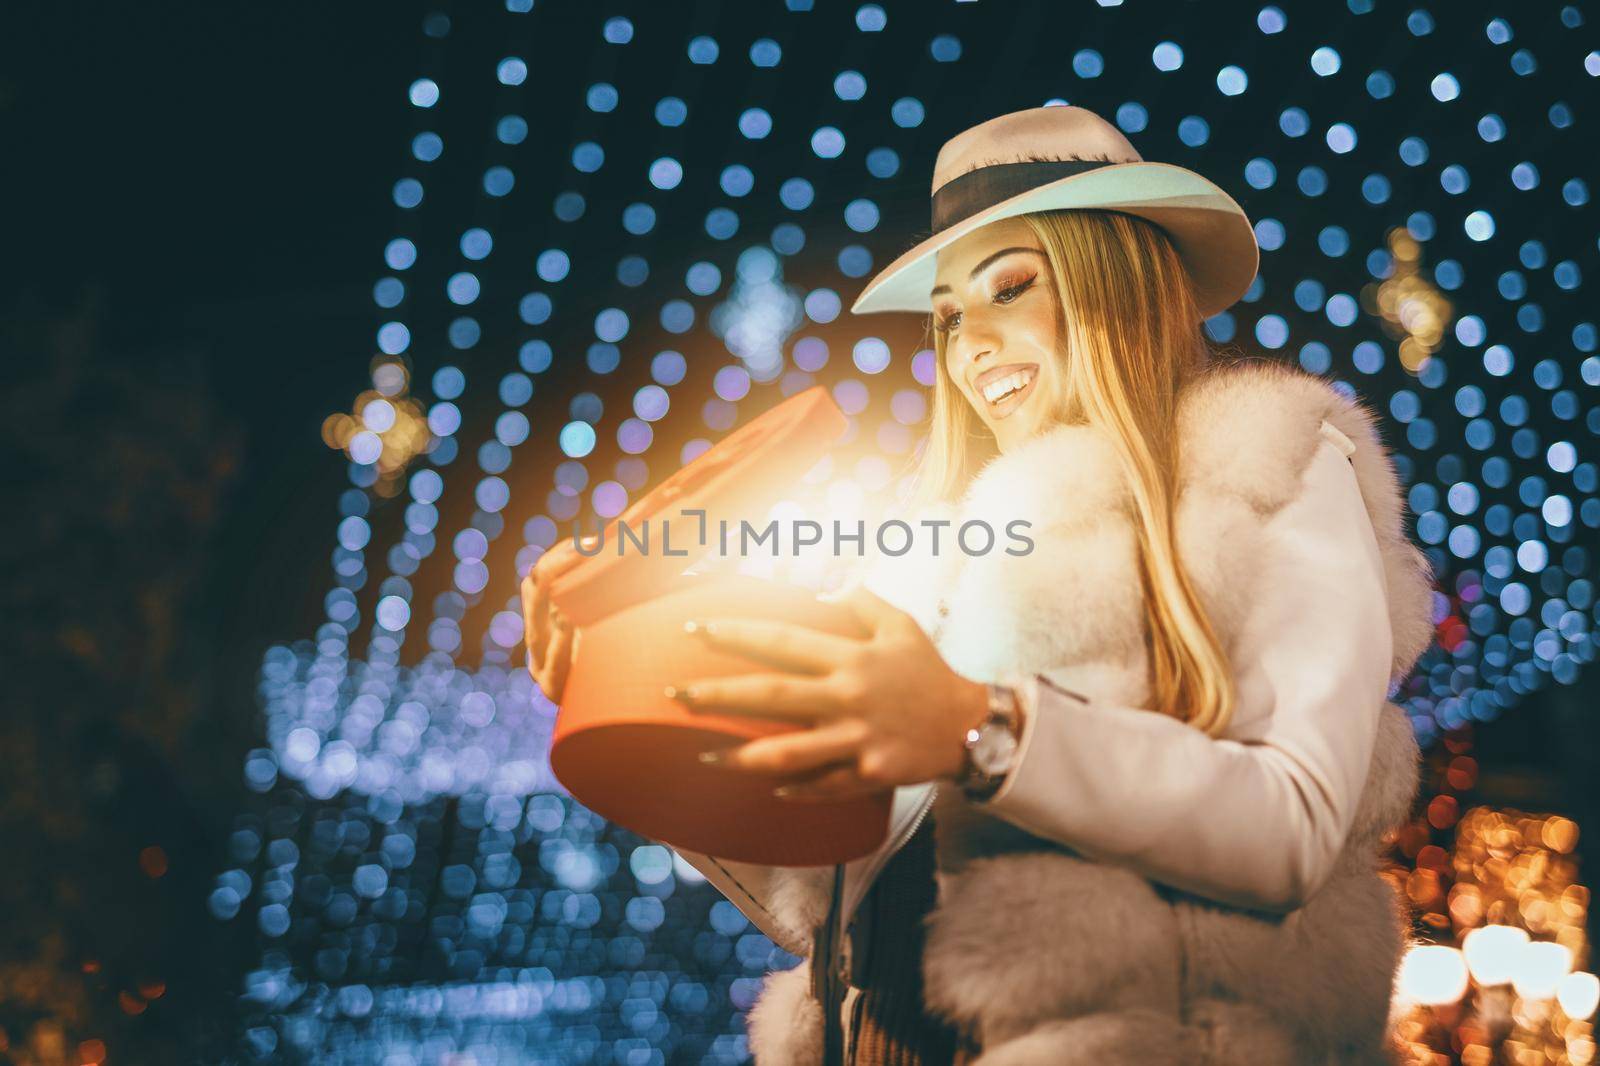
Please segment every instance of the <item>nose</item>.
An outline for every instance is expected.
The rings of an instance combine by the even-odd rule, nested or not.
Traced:
[[[964,373],[980,371],[995,362],[1001,347],[999,336],[981,316],[975,320],[967,319],[964,315],[961,329],[956,342],[957,363]]]

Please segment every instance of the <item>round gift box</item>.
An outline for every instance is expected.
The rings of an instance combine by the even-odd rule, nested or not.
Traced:
[[[736,861],[789,866],[829,865],[869,854],[886,838],[893,791],[888,789],[848,800],[782,800],[770,790],[795,776],[734,769],[699,762],[698,753],[811,726],[779,718],[693,709],[664,695],[666,685],[773,669],[746,656],[712,647],[703,637],[683,631],[687,619],[737,618],[778,620],[860,640],[868,635],[850,609],[819,600],[807,590],[746,575],[684,577],[681,587],[582,628],[555,728],[550,764],[561,784],[593,811],[652,840]]]
[[[694,711],[665,696],[664,687],[702,677],[775,670],[774,666],[713,649],[682,626],[690,618],[734,617],[778,619],[835,633],[864,635],[849,609],[820,601],[806,589],[743,575],[688,575],[694,548],[704,553],[722,522],[761,521],[771,505],[807,473],[848,428],[848,420],[822,385],[804,390],[734,431],[633,504],[605,529],[601,544],[586,556],[564,537],[538,560],[534,576],[547,585],[550,599],[578,629],[579,637],[555,726],[550,759],[556,778],[582,803],[602,816],[659,842],[736,861],[795,866],[830,865],[866,855],[886,839],[893,790],[840,800],[783,800],[770,795],[774,785],[795,779],[700,763],[698,753],[759,737],[811,726],[773,718]],[[638,549],[618,531],[624,523],[646,546]]]

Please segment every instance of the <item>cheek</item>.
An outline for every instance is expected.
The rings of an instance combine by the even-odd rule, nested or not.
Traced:
[[[965,394],[965,386],[961,376],[958,372],[955,360],[952,358],[947,360],[944,367],[945,373],[953,390],[960,394]]]
[[[1057,319],[1054,306],[1050,301],[1037,300],[1021,311],[1017,324],[1019,335],[1029,347],[1045,354],[1054,355],[1058,346]]]

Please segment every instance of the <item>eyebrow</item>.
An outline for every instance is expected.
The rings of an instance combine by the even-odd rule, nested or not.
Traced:
[[[997,251],[979,262],[970,272],[968,278],[969,282],[976,279],[981,272],[998,259],[1014,253],[1024,252],[1043,256],[1042,249],[1019,246],[1014,246]],[[953,292],[949,285],[939,285],[930,290],[930,298],[939,294]]]

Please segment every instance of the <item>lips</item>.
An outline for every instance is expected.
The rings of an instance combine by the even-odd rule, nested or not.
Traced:
[[[989,369],[974,380],[978,393],[987,407],[991,419],[998,420],[1006,417],[1021,405],[1037,383],[1039,369],[1037,364],[1014,364]],[[988,400],[989,394],[1007,388],[1008,382],[1012,389],[995,401]]]
[[[1039,364],[1031,363],[1021,363],[1019,364],[1007,364],[989,368],[978,375],[973,381],[974,390],[981,394],[986,386],[997,378],[1004,377],[1021,370],[1030,370],[1037,372]]]

